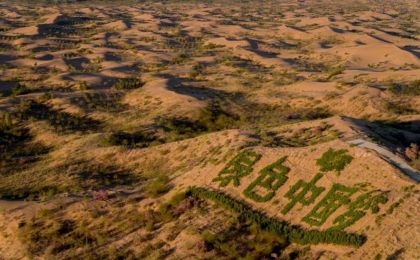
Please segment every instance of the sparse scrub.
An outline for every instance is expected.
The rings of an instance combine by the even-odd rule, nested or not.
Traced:
[[[166,175],[159,175],[149,180],[145,187],[145,190],[148,195],[152,197],[157,197],[169,191],[170,189],[170,178]]]
[[[119,102],[123,95],[123,93],[116,92],[114,93],[83,93],[81,97],[76,97],[71,99],[72,103],[80,106],[89,111],[113,112],[120,112],[126,109],[127,106]]]
[[[81,131],[82,132],[87,132],[96,130],[100,124],[98,121],[91,119],[86,116],[78,116],[68,113],[52,109],[48,106],[42,103],[30,100],[25,102],[21,103],[18,109],[14,114],[15,117],[21,120],[29,120],[33,119],[38,120],[46,120],[57,131],[61,133]]]
[[[420,80],[416,80],[407,84],[401,83],[403,84],[399,84],[395,82],[392,82],[392,81],[388,83],[388,89],[393,93],[399,95],[418,96],[420,95]]]
[[[0,176],[8,175],[15,171],[29,167],[32,163],[37,161],[41,155],[46,154],[49,149],[40,143],[32,143],[33,136],[30,135],[29,130],[14,120],[10,114],[6,113],[4,114],[0,114]]]

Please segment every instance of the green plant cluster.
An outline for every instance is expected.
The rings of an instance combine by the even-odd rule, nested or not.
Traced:
[[[271,164],[261,170],[257,179],[252,182],[243,192],[245,196],[257,202],[266,202],[272,199],[277,191],[288,179],[287,174],[291,169],[283,165],[284,160],[285,161],[287,157],[283,157]],[[259,194],[258,192],[253,189],[258,188],[264,189],[264,195]]]
[[[141,79],[137,78],[124,78],[117,80],[117,81],[113,86],[115,89],[120,90],[129,90],[141,88],[145,84]]]
[[[352,156],[347,154],[347,150],[343,149],[337,150],[331,148],[325,152],[316,162],[322,172],[326,172],[335,170],[335,171],[339,172],[345,168],[345,166],[349,164],[353,160]]]
[[[203,199],[209,199],[221,205],[225,208],[239,214],[239,218],[244,220],[256,222],[262,229],[278,235],[282,237],[286,237],[290,242],[295,242],[301,244],[313,244],[326,243],[360,247],[366,240],[366,238],[362,235],[333,230],[321,231],[304,229],[298,226],[292,225],[288,222],[272,218],[267,216],[263,213],[254,210],[249,206],[243,202],[238,201],[223,193],[198,187],[190,187],[186,194],[193,197]]]
[[[323,173],[317,173],[310,182],[305,182],[304,180],[300,180],[291,187],[289,191],[285,195],[285,197],[291,200],[289,203],[282,208],[281,213],[284,215],[288,213],[297,203],[301,203],[301,204],[306,206],[312,204],[315,200],[325,189],[324,187],[317,187],[316,182],[323,177]],[[306,195],[310,192],[310,196]]]
[[[381,192],[377,191],[372,191],[361,195],[354,201],[350,203],[348,211],[339,216],[333,221],[333,226],[329,229],[334,230],[343,230],[353,224],[364,216],[365,216],[369,208],[373,214],[377,214],[380,211],[379,204],[385,204],[388,200],[386,193]]]
[[[352,188],[339,184],[334,184],[330,190],[327,194],[311,211],[311,212],[302,219],[304,221],[312,226],[320,226],[325,223],[326,220],[339,208],[343,205],[350,203],[350,198],[357,190],[356,188]]]
[[[235,127],[239,124],[241,117],[230,112],[228,108],[223,103],[220,99],[214,99],[209,105],[206,109],[201,110],[197,121],[209,132],[218,131]]]
[[[218,184],[222,187],[229,185],[232,181],[234,186],[239,186],[241,178],[250,174],[253,170],[253,166],[256,162],[260,160],[261,155],[251,150],[244,150],[241,152],[232,159],[218,175],[217,177],[213,179],[213,182],[221,182]]]
[[[81,213],[83,219],[74,218],[73,216],[63,215],[63,211],[57,208],[39,210],[34,217],[24,222],[20,222],[18,231],[19,239],[25,246],[25,251],[26,257],[30,259],[37,258],[43,258],[48,254],[48,258],[61,259],[141,259],[130,250],[124,249],[116,249],[109,245],[114,241],[116,237],[124,236],[146,226],[152,215],[140,212],[135,208],[126,209],[125,207],[110,205],[99,207],[93,203]]]

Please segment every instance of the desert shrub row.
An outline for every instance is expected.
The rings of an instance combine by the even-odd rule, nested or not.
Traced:
[[[360,247],[365,241],[366,237],[362,235],[332,230],[323,231],[313,230],[307,230],[284,221],[272,218],[267,216],[263,213],[254,210],[249,206],[243,202],[238,201],[223,193],[198,187],[191,187],[187,192],[187,196],[203,199],[209,199],[221,205],[227,209],[239,214],[240,218],[247,220],[256,222],[263,229],[285,237],[290,241],[302,244],[312,244],[327,243]]]

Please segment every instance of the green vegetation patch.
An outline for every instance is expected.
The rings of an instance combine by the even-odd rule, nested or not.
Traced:
[[[88,190],[95,190],[106,189],[124,185],[129,185],[141,181],[141,176],[135,174],[129,170],[108,164],[103,164],[94,162],[77,160],[70,160],[58,165],[43,165],[42,168],[38,167],[34,170],[28,169],[24,171],[14,171],[10,174],[2,178],[2,182],[0,182],[0,198],[11,199],[15,200],[18,199],[42,200],[51,198],[53,195],[68,192],[82,192]]]
[[[377,191],[373,191],[362,194],[358,197],[354,201],[349,204],[349,208],[346,212],[339,216],[335,218],[333,222],[334,226],[331,227],[330,230],[342,230],[350,226],[367,214],[367,211],[370,210],[374,214],[379,213],[380,209],[379,205],[384,204],[388,201],[387,194],[383,192]]]
[[[138,78],[122,78],[124,79],[119,79],[113,86],[115,89],[120,90],[128,90],[137,89],[143,87],[145,83],[140,79]]]
[[[218,184],[222,187],[229,185],[232,181],[234,186],[239,186],[241,178],[248,175],[252,172],[254,164],[260,160],[261,155],[253,151],[249,150],[244,150],[232,159],[218,175],[217,177],[213,179],[213,182],[221,182]]]
[[[239,218],[257,223],[262,229],[273,233],[285,238],[289,241],[301,244],[313,244],[326,243],[353,246],[359,247],[364,243],[366,239],[363,235],[348,233],[340,231],[330,230],[325,231],[311,230],[304,229],[298,226],[292,225],[287,222],[269,217],[262,213],[254,210],[248,205],[243,202],[236,200],[225,194],[220,192],[197,187],[192,187],[187,192],[187,196],[204,199],[209,199],[221,205],[225,208],[239,214]]]
[[[316,186],[316,183],[323,177],[323,173],[318,173],[308,182],[303,181],[305,180],[300,180],[294,184],[284,196],[290,200],[290,202],[282,208],[281,213],[284,215],[288,213],[297,203],[307,206],[313,203],[318,196],[325,190],[325,188]],[[310,196],[306,195],[310,192]]]
[[[320,166],[320,170],[324,172],[332,171],[334,170],[338,172],[339,172],[345,168],[345,166],[349,164],[353,160],[352,156],[347,154],[348,151],[343,149],[339,150],[335,150],[331,148],[329,150],[324,153],[321,157],[322,158],[317,159],[317,165]]]
[[[350,197],[358,190],[356,188],[352,188],[339,184],[334,184],[331,189],[323,199],[312,209],[310,213],[303,218],[303,220],[312,226],[320,226],[325,223],[328,218],[339,208],[343,205],[347,205],[350,201]]]
[[[272,199],[277,191],[288,179],[287,174],[290,170],[290,168],[283,166],[283,162],[285,161],[287,157],[283,157],[274,163],[265,167],[265,168],[261,170],[257,179],[252,182],[244,191],[244,195],[249,198],[255,201],[260,202],[266,202]]]

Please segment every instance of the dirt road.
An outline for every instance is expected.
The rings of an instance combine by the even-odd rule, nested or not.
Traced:
[[[361,147],[373,150],[377,152],[386,160],[402,171],[402,172],[413,180],[417,182],[420,182],[420,173],[409,165],[407,162],[387,149],[375,143],[361,139],[357,139],[349,141],[348,142],[348,143]]]

